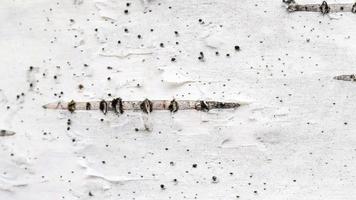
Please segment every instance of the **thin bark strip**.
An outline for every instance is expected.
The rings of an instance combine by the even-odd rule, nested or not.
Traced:
[[[120,100],[115,99],[112,101],[104,101],[106,100],[98,101],[80,102],[76,102],[73,100],[69,102],[64,102],[50,103],[43,106],[43,108],[48,109],[59,109],[68,110],[73,113],[76,110],[101,110],[105,115],[109,111],[113,111],[116,113],[122,113],[126,110],[131,110],[135,111],[140,110],[145,113],[149,113],[156,110],[168,110],[172,112],[176,112],[179,110],[191,110],[208,111],[211,109],[229,109],[236,108],[242,105],[241,103],[233,102],[204,101],[178,100],[153,100],[151,101],[147,99],[143,101],[124,101]]]
[[[338,80],[347,81],[351,81],[355,82],[356,80],[356,75],[354,74],[350,74],[352,75],[343,75],[335,76],[334,79]]]
[[[0,136],[11,136],[17,134],[15,132],[7,130],[1,129],[0,132]]]
[[[342,3],[328,4],[326,3],[328,2],[324,1],[320,4],[303,4],[305,5],[298,4],[293,2],[288,5],[287,10],[290,12],[302,11],[309,12],[321,12],[322,14],[326,14],[332,12],[349,12],[356,13],[356,3]]]

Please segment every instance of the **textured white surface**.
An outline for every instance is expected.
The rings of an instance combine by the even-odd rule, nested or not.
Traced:
[[[355,120],[356,84],[332,79],[335,75],[355,73],[356,51],[356,15],[347,13],[323,16],[319,13],[287,13],[280,1],[216,0],[134,0],[130,1],[108,0],[97,1],[83,0],[56,1],[52,0],[1,0],[0,5],[0,61],[0,129],[15,131],[15,135],[0,138],[0,199],[237,199],[355,199],[356,151]],[[107,94],[129,100],[152,99],[193,99],[246,101],[250,104],[235,110],[209,112],[181,111],[173,115],[167,112],[153,112],[150,118],[152,132],[144,131],[142,112],[127,112],[120,118],[111,113],[106,116],[96,111],[70,113],[66,111],[44,110],[41,105],[55,101],[111,99]],[[204,62],[198,60],[200,51],[204,52]],[[234,51],[234,45],[240,45],[241,51]],[[71,118],[70,131],[66,123]],[[77,89],[79,84],[85,87],[81,90]]]

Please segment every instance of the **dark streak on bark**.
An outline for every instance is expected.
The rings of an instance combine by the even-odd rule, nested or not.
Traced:
[[[91,110],[91,106],[90,102],[87,102],[86,105],[86,110]]]
[[[174,98],[170,103],[169,107],[167,108],[171,111],[169,112],[177,112],[179,108],[179,106],[177,102],[176,102]]]
[[[99,105],[99,109],[103,112],[104,116],[107,112],[108,110],[108,105],[106,101],[104,100],[102,100]]]
[[[149,113],[152,112],[152,102],[150,100],[146,99],[140,104],[140,106],[141,110],[145,113]]]
[[[111,106],[115,113],[118,113],[123,114],[124,110],[123,112],[123,108],[122,99],[120,98],[116,98],[112,100],[111,105]]]

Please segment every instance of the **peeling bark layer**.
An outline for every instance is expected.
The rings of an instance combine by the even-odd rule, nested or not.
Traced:
[[[327,4],[325,1],[320,4],[304,4],[290,3],[287,8],[288,11],[291,12],[301,11],[310,12],[320,12],[324,14],[326,14],[332,12],[350,12],[355,13],[356,11],[356,3],[343,3]]]
[[[350,74],[352,75],[342,75],[336,76],[333,78],[337,80],[350,81],[356,81],[356,78],[354,74]]]
[[[103,100],[101,101],[79,102],[72,101],[68,102],[64,102],[50,103],[43,106],[43,108],[48,109],[61,109],[68,110],[73,113],[76,110],[101,110],[105,115],[109,111],[113,111],[123,113],[123,111],[128,110],[141,110],[146,113],[152,112],[154,110],[168,110],[172,112],[175,112],[179,110],[191,110],[208,111],[212,109],[230,109],[239,107],[242,103],[232,102],[206,101],[199,100],[195,101],[187,100],[153,100],[151,101],[147,99],[143,101],[122,101],[118,109],[116,99],[112,101],[107,101]]]

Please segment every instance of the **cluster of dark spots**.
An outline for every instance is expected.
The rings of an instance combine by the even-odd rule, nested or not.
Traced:
[[[18,95],[16,95],[17,100],[18,98],[19,100],[21,96],[26,96],[24,95],[26,94],[22,93]]]
[[[67,131],[71,130],[70,129],[71,123],[72,125],[71,119],[68,119],[67,122]]]

